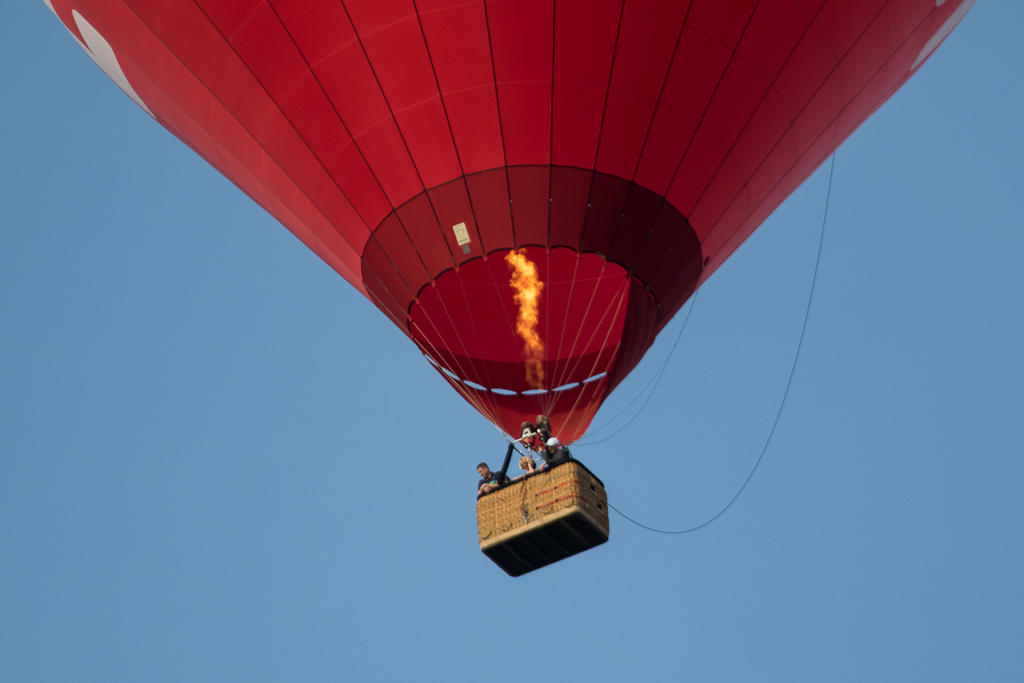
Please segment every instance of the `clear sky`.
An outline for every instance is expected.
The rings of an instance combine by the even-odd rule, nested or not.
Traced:
[[[0,681],[621,681],[633,680],[1024,681],[1024,322],[1024,118],[1024,5],[981,0],[915,77],[839,149],[815,299],[792,389],[771,446],[745,493],[722,517],[696,533],[673,537],[650,534],[613,515],[610,543],[525,577],[511,580],[478,551],[474,515],[475,463],[501,460],[505,441],[455,393],[384,316],[232,185],[142,112],[88,59],[41,1],[17,0],[0,28],[0,646]],[[649,525],[680,529],[709,519],[736,493],[762,448],[782,397],[802,323],[826,194],[827,165],[786,202],[705,286],[659,388],[641,415],[613,440],[574,452],[605,481],[612,504]],[[678,318],[597,416],[599,426],[636,395],[663,360],[680,324]]]

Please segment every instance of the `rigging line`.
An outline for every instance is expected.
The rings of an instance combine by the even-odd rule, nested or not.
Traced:
[[[568,350],[565,363],[558,381],[552,388],[565,384],[567,379],[570,378],[578,365],[578,361],[569,369],[570,362],[575,353],[577,344],[580,340],[584,325],[588,318],[601,282],[601,278],[607,265],[605,261],[594,280],[594,284],[586,307],[581,318],[581,322],[576,328],[572,343]],[[576,276],[579,271],[578,266],[582,257],[582,252],[577,252],[577,266],[574,270],[574,279],[573,286],[575,286]],[[567,305],[563,322],[563,332],[569,318],[569,308]],[[607,308],[601,318],[603,322],[603,315],[607,315]],[[593,332],[589,341],[593,341]],[[559,351],[562,348],[560,339]],[[589,281],[589,277],[582,280]]]
[[[469,390],[469,387],[464,385],[460,379],[456,381],[446,374],[442,373],[449,382],[464,399],[478,410],[488,420],[497,425],[496,415],[492,414],[482,401],[478,402],[474,398],[477,392]],[[438,369],[442,368],[439,362],[444,361],[446,365],[454,365],[461,375],[466,375],[454,352],[446,348],[444,349],[450,358],[446,358],[423,331],[417,323],[415,327],[420,330],[422,338],[431,348],[438,357],[433,363]],[[414,343],[420,348],[428,359],[433,359],[432,355],[428,353],[423,344],[414,339]],[[440,333],[429,315],[425,314],[426,321],[434,328],[440,338]],[[443,368],[452,373],[452,368]],[[410,333],[414,325],[410,323]],[[456,337],[461,341],[456,332]]]
[[[630,281],[626,280],[618,286],[619,294],[613,296],[618,296],[618,303],[613,305],[609,303],[594,324],[593,329],[581,348],[578,356],[573,356],[588,318],[591,306],[599,290],[606,281],[605,276],[606,263],[602,268],[598,277],[594,279],[594,287],[591,297],[591,301],[577,330],[577,334],[572,345],[569,350],[570,356],[566,361],[564,368],[564,379],[554,386],[560,386],[577,374],[586,353],[586,349],[598,338],[601,328],[612,313],[601,348],[597,353],[593,366],[585,375],[583,379],[592,377],[600,361],[603,350],[613,330],[615,318],[619,315],[624,301],[628,301]],[[566,317],[568,318],[570,309],[566,307]],[[614,364],[614,357],[609,361]],[[572,367],[568,368],[571,360]]]
[[[561,354],[563,343],[566,337],[566,329],[569,317],[568,314],[568,308],[566,308],[566,315],[563,317],[561,331],[558,338],[558,344],[556,356],[552,368],[552,388],[563,386],[562,377],[564,373],[559,373],[559,359],[563,356]],[[576,283],[576,276],[579,271],[580,261],[580,257],[579,252],[576,252],[576,258],[574,261],[572,278],[569,282],[569,290],[567,300],[567,307],[572,304]]]
[[[692,527],[680,530],[664,530],[645,525],[629,517],[610,504],[608,506],[628,521],[640,527],[653,532],[669,535],[689,533],[700,529],[712,523],[729,509],[734,502],[739,498],[753,477],[762,461],[776,430],[791,387],[804,339],[816,284],[825,229],[830,201],[836,154],[834,151],[831,156],[831,162],[828,187],[822,224],[812,281],[802,327],[790,374],[781,402],[771,429],[764,445],[750,472],[739,489],[729,502],[713,516],[700,524]]]
[[[631,281],[626,279],[620,289],[619,301],[607,329],[601,349],[596,352],[594,363],[590,371],[588,371],[588,377],[593,377],[600,362],[602,354],[607,347],[608,340],[612,333],[614,326],[614,321],[618,317],[624,302],[628,301],[630,290]],[[618,349],[621,344],[621,339],[608,361],[604,371],[605,377],[602,383],[600,380],[595,382],[594,388],[595,392],[598,383],[606,384],[610,380],[607,376],[611,371],[617,356]],[[577,406],[588,389],[581,383],[580,391],[575,400],[568,414],[570,417],[574,414]],[[610,308],[605,311],[598,324],[603,323],[606,316]],[[587,345],[592,342],[599,328],[598,326]],[[584,422],[577,420],[576,425],[576,429]],[[577,361],[574,367],[574,372],[578,366],[580,361]]]
[[[675,340],[668,354],[658,370],[638,394],[614,416],[603,425],[590,433],[591,436],[609,426],[642,396],[647,389],[653,383],[654,385],[637,412],[624,424],[609,436],[590,442],[576,442],[582,446],[589,446],[609,440],[631,424],[643,411],[655,391],[680,340],[685,329],[697,297],[697,291],[695,291],[685,317]]]
[[[606,332],[600,348],[596,353],[594,363],[589,371],[583,372],[583,380],[592,377],[595,373],[608,340],[614,328],[614,323],[621,310],[624,301],[628,301],[629,289],[629,282],[625,281],[625,287],[619,285],[617,293],[613,295],[613,301],[617,297],[618,303],[609,303],[594,324],[593,329],[581,348],[578,356],[572,356],[576,351],[576,345],[587,322],[587,316],[585,316],[578,327],[576,339],[569,350],[570,355],[566,360],[563,377],[555,387],[560,386],[567,380],[579,375],[578,371],[583,363],[583,359],[586,354],[586,349],[593,344],[598,337],[602,326],[608,321]],[[591,300],[595,299],[598,290],[602,288],[602,278],[596,278]],[[570,309],[566,307],[566,318],[568,318]],[[613,357],[610,362],[615,362]],[[590,309],[588,304],[588,314]]]

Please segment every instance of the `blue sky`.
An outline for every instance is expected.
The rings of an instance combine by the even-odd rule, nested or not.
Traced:
[[[1024,676],[1024,387],[1024,219],[1024,70],[1019,3],[982,1],[905,87],[839,149],[814,303],[789,399],[762,465],[737,503],[704,530],[672,538],[650,534],[613,515],[611,541],[598,549],[513,581],[478,552],[474,514],[475,463],[503,455],[500,435],[455,394],[385,317],[265,213],[130,102],[84,54],[42,2],[18,2],[0,29],[0,159],[0,632],[0,679],[12,681],[516,681],[541,676],[551,680],[1021,680]],[[574,451],[606,482],[612,504],[647,524],[667,528],[694,526],[713,515],[736,493],[763,447],[784,390],[803,318],[828,180],[825,166],[791,197],[705,286],[657,392],[637,420],[610,441]],[[594,421],[599,426],[636,395],[663,361],[681,320],[677,319]]]

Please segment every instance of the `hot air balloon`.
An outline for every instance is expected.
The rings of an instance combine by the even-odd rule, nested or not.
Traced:
[[[444,379],[485,417],[510,435],[540,412],[549,416],[555,436],[569,444],[583,435],[602,402],[634,367],[683,303],[815,169],[916,71],[968,11],[974,0],[328,0],[44,0],[88,54],[144,110],[255,200],[380,309],[422,352]]]

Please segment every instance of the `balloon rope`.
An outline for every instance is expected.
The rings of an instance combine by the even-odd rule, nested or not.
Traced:
[[[608,507],[630,522],[644,529],[661,534],[680,534],[692,532],[707,526],[725,513],[744,491],[760,465],[776,430],[791,387],[806,330],[818,273],[821,253],[830,200],[835,161],[835,152],[833,152],[831,162],[828,187],[822,224],[813,276],[802,328],[789,378],[775,419],[766,441],[753,467],[740,488],[728,503],[717,513],[711,518],[696,526],[680,530],[664,530],[645,525],[627,516],[609,503]]]
[[[625,280],[621,289],[618,303],[611,318],[613,322],[618,316],[629,295],[629,280]],[[592,343],[598,331],[612,309],[610,305],[602,315],[590,338],[584,348]],[[595,356],[593,366],[584,376],[593,378],[597,373],[603,352],[598,352]],[[602,369],[604,374],[611,372],[617,354],[618,346],[616,346],[616,351],[609,355],[606,366]],[[577,406],[585,393],[585,389],[581,389],[568,414],[570,416],[574,414]],[[602,350],[606,348],[611,335],[613,326],[609,325],[601,345]],[[579,426],[585,419],[589,421],[590,417],[587,413],[588,408],[582,412],[581,416],[577,418],[575,428]],[[573,366],[573,374],[577,369],[582,359],[582,355]],[[598,287],[595,283],[595,292]]]
[[[647,389],[653,382],[654,386],[637,412],[624,424],[609,436],[590,442],[578,441],[574,443],[583,446],[588,446],[610,440],[635,420],[643,411],[657,387],[678,344],[685,329],[697,297],[696,291],[690,301],[690,305],[676,338],[668,354],[658,370],[636,396],[614,416],[603,425],[590,432],[587,436],[592,436],[611,425],[617,419],[644,394]]]

